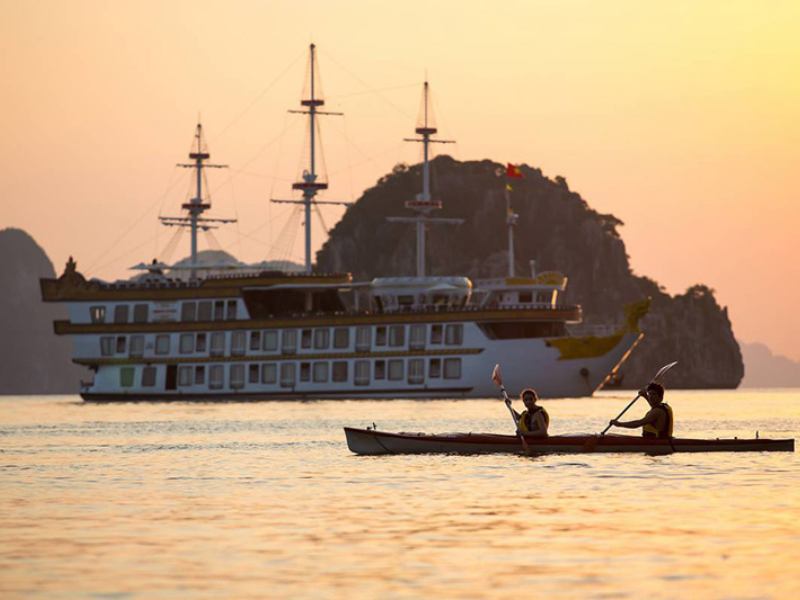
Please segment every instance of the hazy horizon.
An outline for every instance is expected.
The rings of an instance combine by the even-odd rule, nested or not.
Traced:
[[[552,178],[559,174],[599,213],[612,213],[626,223],[620,230],[636,273],[654,278],[673,295],[696,283],[706,283],[729,312],[737,339],[766,343],[773,352],[800,361],[800,325],[794,311],[800,300],[800,268],[792,255],[800,212],[793,183],[800,126],[799,40],[800,6],[792,3],[708,2],[650,6],[632,2],[506,2],[499,11],[480,3],[410,2],[385,7],[364,2],[239,2],[223,7],[193,3],[3,2],[1,72],[7,88],[0,117],[4,133],[0,143],[5,200],[0,207],[0,226],[25,229],[44,247],[59,273],[70,254],[89,277],[129,277],[127,267],[162,253],[173,232],[158,225],[157,215],[177,215],[189,191],[189,173],[173,165],[185,161],[199,113],[206,129],[212,161],[231,165],[230,170],[209,173],[214,216],[239,218],[240,223],[214,232],[220,247],[249,262],[266,259],[302,261],[302,236],[298,217],[285,226],[293,207],[269,204],[269,197],[290,198],[290,185],[302,172],[304,121],[286,110],[299,108],[309,41],[317,42],[326,110],[345,112],[345,117],[326,117],[321,126],[330,189],[322,199],[355,200],[398,162],[419,162],[419,146],[401,141],[414,133],[422,79],[430,77],[440,137],[459,141],[442,149],[457,159],[528,163]],[[343,208],[323,208],[328,228],[340,218]],[[315,219],[314,246],[318,249],[326,234]],[[185,235],[173,257],[185,256],[188,243]]]

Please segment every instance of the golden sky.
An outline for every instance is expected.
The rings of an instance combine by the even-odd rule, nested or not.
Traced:
[[[405,1],[133,2],[0,0],[0,103],[0,227],[20,227],[34,235],[60,270],[71,253],[86,274],[107,279],[129,276],[125,268],[164,252],[173,231],[158,227],[157,215],[176,215],[189,190],[189,173],[173,166],[185,160],[197,116],[201,113],[214,161],[232,165],[228,171],[210,173],[214,217],[238,217],[240,223],[214,232],[219,245],[244,260],[287,257],[302,260],[301,229],[284,227],[293,207],[268,203],[269,197],[285,197],[301,169],[303,121],[285,110],[298,107],[309,41],[317,42],[327,109],[347,113],[322,124],[331,199],[354,200],[398,161],[419,161],[419,148],[401,141],[413,133],[422,79],[430,77],[441,135],[459,140],[446,150],[461,160],[489,158],[538,166],[549,176],[562,175],[596,210],[613,213],[626,223],[621,230],[636,273],[652,276],[674,294],[699,281],[715,289],[720,303],[728,306],[736,335],[742,340],[765,342],[775,351],[800,360],[800,268],[798,264],[800,207],[795,183],[800,135],[800,2],[678,1],[667,3],[632,1]],[[341,208],[325,208],[328,228],[343,214]],[[188,252],[188,234],[171,256],[175,260]],[[314,233],[317,248],[325,233],[317,221]]]

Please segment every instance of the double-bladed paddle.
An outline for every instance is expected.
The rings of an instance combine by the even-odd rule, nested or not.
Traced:
[[[650,383],[658,383],[660,379],[664,376],[664,374],[677,364],[677,360],[662,367],[653,378]],[[615,421],[621,418],[633,405],[642,395],[640,391],[634,398],[613,421]],[[601,432],[601,436],[605,435],[608,430],[612,427],[612,422],[609,422],[608,426]]]
[[[520,439],[524,452],[529,453],[529,448],[524,436],[519,430],[516,415],[512,407],[510,399],[503,385],[501,369],[499,364],[496,364],[492,372],[492,381],[499,387],[504,399],[505,404],[507,407],[514,423],[515,429]]]

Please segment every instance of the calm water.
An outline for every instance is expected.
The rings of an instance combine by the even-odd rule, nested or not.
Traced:
[[[358,457],[348,452],[341,426],[376,424],[386,430],[510,432],[511,422],[501,401],[365,402],[83,405],[76,396],[0,399],[0,596],[53,598],[316,597],[416,598],[425,595],[472,598],[517,596],[615,598],[636,597],[799,598],[800,592],[800,457],[799,453],[707,454],[652,457],[638,455]],[[725,436],[800,437],[800,390],[728,392],[667,392],[676,414],[677,436]],[[546,402],[554,433],[599,431],[632,397],[619,391],[589,399]],[[642,415],[642,400],[629,414]]]

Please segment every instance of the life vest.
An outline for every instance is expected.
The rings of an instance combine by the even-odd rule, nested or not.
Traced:
[[[664,412],[665,418],[660,430],[656,425],[651,423],[643,426],[642,437],[653,438],[658,438],[662,439],[671,438],[673,434],[673,421],[674,423],[672,408],[667,404],[663,402],[654,408],[660,409]]]
[[[519,432],[524,434],[532,432],[533,418],[536,413],[541,413],[545,423],[545,434],[549,426],[550,419],[547,411],[542,407],[536,406],[533,413],[531,413],[527,410],[523,411],[520,416],[517,424]]]

